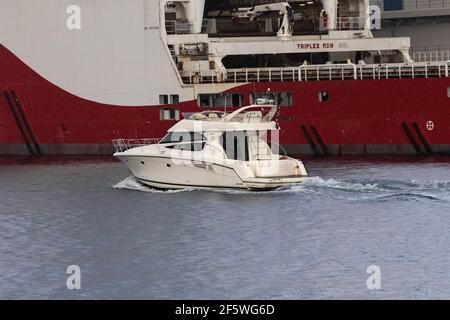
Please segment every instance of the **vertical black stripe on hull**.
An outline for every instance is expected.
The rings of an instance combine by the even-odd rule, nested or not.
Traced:
[[[424,136],[417,123],[415,121],[413,124],[413,127],[416,133],[428,154],[434,154],[434,152],[432,148]]]
[[[31,142],[34,147],[35,153],[37,155],[42,155],[42,152],[40,147],[37,141],[26,116],[21,104],[15,91],[12,91],[11,93],[15,102],[18,111],[29,137],[30,137]]]
[[[402,125],[401,125],[410,142],[413,146],[417,154],[423,154],[422,150],[421,150],[420,146],[417,142],[413,136],[411,131],[406,122],[403,122]]]
[[[9,108],[12,114],[17,126],[26,145],[28,151],[30,155],[35,155],[34,151],[22,125],[20,121],[19,116],[14,108],[13,104],[12,103],[11,98],[8,93],[9,92],[4,91],[4,97]]]

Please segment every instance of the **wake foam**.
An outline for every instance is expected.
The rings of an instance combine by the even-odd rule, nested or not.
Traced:
[[[358,192],[362,192],[381,191],[380,187],[379,187],[378,183],[351,181],[339,181],[334,179],[330,179],[326,180],[319,177],[313,177],[309,178],[306,178],[302,186],[310,187],[327,188],[343,190],[350,191]]]
[[[145,185],[140,182],[133,176],[130,176],[125,179],[112,187],[115,189],[122,189],[136,191],[151,193],[174,193],[187,192],[195,190],[196,189],[189,189],[171,190],[167,190],[167,191],[155,189]]]
[[[449,201],[450,181],[428,181],[406,180],[347,180],[325,179],[318,177],[314,177],[306,178],[304,182],[300,184],[271,191],[257,192],[245,190],[221,189],[199,189],[193,188],[178,190],[173,190],[163,191],[146,186],[141,183],[133,176],[130,176],[112,187],[113,188],[160,194],[180,193],[193,191],[210,192],[234,195],[265,195],[300,194],[306,197],[310,196],[315,197],[331,197],[339,200],[358,201],[376,201],[385,202],[393,200],[402,201]]]

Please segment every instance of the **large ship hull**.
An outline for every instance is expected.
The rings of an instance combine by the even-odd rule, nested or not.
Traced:
[[[416,79],[353,80],[339,81],[283,82],[244,84],[231,90],[242,93],[246,104],[252,91],[263,91],[269,87],[275,91],[292,91],[294,104],[288,107],[281,107],[279,122],[282,129],[280,140],[290,154],[342,155],[385,154],[450,154],[450,99],[448,95],[450,78],[422,78]],[[4,47],[0,45],[0,87],[1,91],[0,108],[0,155],[99,155],[112,154],[111,140],[119,138],[140,138],[161,137],[175,121],[160,120],[160,106],[131,107],[102,104],[84,99],[69,93],[44,79]],[[176,106],[182,113],[200,111],[196,101],[187,101]],[[329,97],[328,102],[320,102],[317,97],[319,91],[328,91]]]

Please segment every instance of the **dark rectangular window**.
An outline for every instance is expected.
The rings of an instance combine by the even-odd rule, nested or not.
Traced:
[[[224,94],[198,94],[198,105],[201,107],[243,107],[243,95],[239,93],[226,93]]]
[[[255,92],[251,94],[250,99],[252,104],[256,104],[256,103],[258,99],[267,98],[272,99],[276,105],[283,106],[292,106],[293,104],[292,92]]]
[[[247,132],[243,131],[239,131],[231,132],[233,131],[228,131],[223,134],[220,142],[228,159],[232,159],[242,161],[249,161],[249,137],[247,136]]]
[[[170,104],[179,104],[179,95],[171,95],[170,98]]]
[[[384,0],[384,11],[390,11],[403,10],[403,0]]]
[[[450,87],[448,87],[447,90],[447,95],[450,99]]]
[[[321,102],[325,102],[329,100],[329,95],[328,91],[320,91],[319,94],[319,101]]]
[[[169,102],[168,95],[160,95],[159,97],[159,101],[160,105],[165,105],[169,104]]]
[[[165,109],[160,109],[160,120],[180,120],[180,112],[178,109],[168,108],[163,108]]]

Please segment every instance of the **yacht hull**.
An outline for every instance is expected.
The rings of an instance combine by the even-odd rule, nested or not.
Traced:
[[[168,157],[146,156],[126,156],[116,155],[116,157],[123,161],[130,169],[134,176],[142,183],[149,186],[162,189],[209,188],[207,187],[220,188],[234,188],[245,189],[246,187],[242,180],[233,168],[224,165],[184,159],[176,159]]]
[[[150,187],[160,189],[185,189],[189,188],[204,189],[236,189],[259,190],[270,190],[302,183],[306,176],[277,177],[265,178],[249,177],[241,178],[238,168],[231,166],[209,162],[196,161],[183,159],[174,159],[169,157],[145,156],[129,156],[118,154],[114,155],[127,165],[135,177],[143,184]]]

